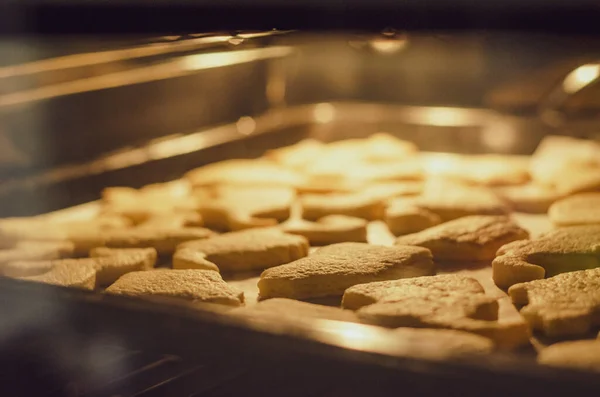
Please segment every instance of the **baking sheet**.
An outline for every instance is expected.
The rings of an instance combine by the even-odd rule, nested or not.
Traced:
[[[462,263],[454,266],[443,265],[438,268],[438,274],[450,273],[461,274],[475,278],[479,281],[489,296],[498,298],[499,308],[498,319],[499,323],[511,323],[524,321],[506,293],[495,285],[492,279],[491,263],[480,263],[474,264]],[[226,282],[244,291],[246,306],[252,306],[258,302],[258,289],[257,285],[261,271],[249,272],[222,275]],[[40,218],[56,221],[67,221],[91,219],[100,211],[100,202],[92,202],[39,216]],[[547,216],[542,214],[513,213],[512,217],[524,228],[528,230],[532,238],[551,230],[552,226]],[[373,221],[368,224],[368,242],[372,244],[392,246],[396,238],[388,229],[384,221]],[[329,297],[310,300],[310,302],[332,306],[341,306],[341,297]],[[540,350],[552,342],[534,336],[530,341],[535,350]],[[297,209],[292,211],[292,217],[298,217]],[[311,252],[317,249],[319,247],[311,247]]]

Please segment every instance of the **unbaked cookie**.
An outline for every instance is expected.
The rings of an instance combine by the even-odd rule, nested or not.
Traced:
[[[565,198],[554,203],[550,208],[548,212],[550,219],[555,225],[560,227],[569,226],[591,224],[600,224],[600,193],[582,193]]]
[[[345,289],[353,285],[373,281],[414,277],[434,274],[435,270],[430,251],[424,248],[403,246],[389,247],[378,246],[361,243],[340,243],[321,248],[308,257],[280,266],[265,270],[262,274],[258,283],[260,298],[283,297],[298,299],[342,295]]]
[[[595,226],[577,226],[560,229],[545,234],[534,240],[526,240],[513,242],[502,247],[497,251],[497,257],[492,261],[494,283],[501,288],[507,288],[514,284],[554,276],[561,273],[600,267],[600,225]]]
[[[587,270],[573,271],[545,279],[516,284],[510,287],[508,291],[513,302],[518,305],[526,305],[521,309],[521,313],[533,329],[539,330],[552,337],[575,336],[585,335],[600,324],[600,319],[597,314],[600,309],[600,268]]]
[[[207,270],[188,269],[183,270],[157,269],[150,271],[144,271],[127,273],[106,289],[106,293],[134,296],[159,296],[184,299],[196,302],[216,303],[231,306],[241,306],[245,300],[242,292],[230,286],[223,280],[218,272]]]
[[[491,260],[495,257],[497,249],[510,242],[528,238],[528,232],[520,227],[506,216],[467,216],[435,226],[417,233],[401,236],[396,240],[396,244],[421,246],[430,249],[436,261],[486,261]]]
[[[276,229],[267,228],[265,229],[254,229],[224,234],[207,239],[187,242],[180,245],[177,250],[191,250],[199,254],[197,259],[203,265],[205,260],[213,263],[223,272],[230,272],[256,270],[260,270],[284,264],[302,258],[308,254],[309,245],[307,240],[303,237],[282,232]],[[189,267],[194,268],[199,268],[196,260],[181,261],[180,257],[174,263],[174,267],[179,268]]]

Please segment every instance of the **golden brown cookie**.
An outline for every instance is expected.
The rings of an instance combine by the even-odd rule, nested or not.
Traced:
[[[196,302],[216,303],[231,306],[241,306],[245,300],[242,292],[228,285],[221,277],[218,272],[207,270],[188,269],[184,270],[156,269],[157,270],[127,273],[106,289],[107,293],[132,296],[159,296],[184,299]]]
[[[97,258],[98,268],[97,266],[96,285],[102,287],[110,285],[123,275],[133,271],[139,271],[150,270],[155,266],[157,258],[157,251],[153,248],[128,248],[120,249],[101,247],[90,250],[90,257]]]
[[[418,207],[413,200],[397,199],[392,201],[386,209],[384,220],[391,232],[396,236],[418,232],[441,223],[441,218],[434,213]]]
[[[347,194],[327,194],[317,195],[309,194],[301,196],[300,200],[303,212],[302,218],[313,221],[329,215],[342,215],[366,219],[369,220],[382,219],[385,208],[385,201],[379,197],[375,197],[362,193],[349,193]]]
[[[532,183],[522,185],[503,187],[495,190],[496,194],[506,201],[514,211],[530,213],[546,213],[549,207],[562,196],[555,188],[545,185]]]
[[[534,240],[526,240],[513,242],[502,247],[497,251],[497,257],[492,261],[494,283],[501,288],[507,288],[514,284],[554,276],[561,273],[592,268],[600,267],[600,225],[596,226],[577,226],[565,228],[547,233]]]
[[[539,364],[557,367],[563,367],[576,369],[596,371],[600,372],[600,340],[584,340],[580,341],[575,341],[558,343],[550,346],[542,350],[539,354],[537,359]]]
[[[356,310],[359,318],[364,322],[393,328],[406,326],[413,327],[446,328],[471,332],[490,338],[501,348],[513,348],[527,342],[529,336],[526,324],[505,324],[497,322],[498,314],[498,303],[496,298],[486,296],[482,287],[475,279],[458,275],[440,275],[429,277],[421,277],[356,285],[346,290],[343,300],[343,307]]]
[[[199,211],[203,218],[206,226],[212,228],[220,230],[239,230],[256,227],[272,226],[289,218],[292,205],[295,199],[295,190],[287,187],[214,186],[216,187],[197,189],[194,193],[199,201]]]
[[[314,222],[298,219],[289,221],[280,226],[284,232],[302,236],[306,238],[311,245],[325,245],[344,242],[367,242],[367,221],[363,219],[341,215],[330,215],[319,219]]]
[[[562,199],[554,203],[549,209],[548,214],[553,224],[560,227],[568,226],[592,224],[600,224],[600,193],[581,193],[576,195]]]
[[[75,246],[75,251],[80,254],[86,253],[93,248],[105,246],[111,248],[155,248],[159,255],[168,255],[173,253],[178,245],[187,241],[196,240],[210,237],[215,235],[215,233],[205,228],[191,228],[169,229],[152,229],[148,228],[98,231],[93,230],[86,232],[81,232],[69,237]]]
[[[260,270],[284,264],[302,258],[308,254],[309,244],[304,237],[282,232],[276,229],[267,228],[265,229],[254,229],[224,234],[208,239],[187,242],[178,246],[178,250],[183,249],[193,250],[204,257],[199,258],[214,263],[223,272],[247,271],[252,270]],[[184,262],[178,261],[177,267],[184,266]]]
[[[377,246],[361,243],[341,243],[320,248],[313,254],[307,257],[290,263],[265,270],[262,274],[258,283],[260,298],[282,297],[298,299],[342,295],[345,289],[353,285],[368,282],[430,275],[435,273],[435,268],[429,250],[423,248],[402,246],[390,247]]]
[[[483,215],[464,217],[435,226],[417,233],[401,236],[396,240],[396,244],[421,246],[430,249],[436,261],[485,261],[492,260],[500,247],[510,242],[528,238],[528,232],[520,227],[506,216],[487,216]]]
[[[600,268],[587,270],[573,271],[545,279],[516,284],[510,287],[508,291],[513,302],[518,305],[526,305],[521,309],[521,313],[533,329],[543,331],[547,336],[556,337],[585,335],[600,324],[600,319],[597,315],[600,309]]]
[[[10,264],[24,269],[28,267],[30,272],[35,275],[19,277],[24,280],[32,281],[62,286],[86,289],[90,290],[94,289],[96,282],[96,274],[98,265],[96,259],[67,259],[51,261],[21,262],[22,267],[16,262]]]
[[[303,176],[292,170],[282,167],[279,163],[261,159],[254,160],[246,159],[232,159],[210,164],[190,171],[183,176],[194,186],[208,186],[221,184],[228,185],[240,185],[253,187],[260,186],[273,186],[294,187],[302,184],[304,180]]]
[[[504,215],[509,213],[509,207],[501,199],[488,188],[467,186],[456,183],[447,182],[443,182],[439,180],[433,180],[425,185],[422,195],[418,198],[417,205],[422,208],[437,214],[443,221],[447,221],[470,215]]]
[[[238,309],[231,313],[244,316],[267,316],[275,321],[279,319],[287,319],[291,318],[298,319],[322,319],[347,322],[360,322],[353,311],[332,307],[314,304],[291,299],[279,298],[272,298],[274,299],[263,300],[252,306]]]
[[[364,139],[348,139],[334,142],[327,145],[324,155],[336,158],[351,158],[357,161],[376,162],[391,162],[398,161],[415,154],[419,150],[414,143],[399,139],[390,134],[384,133],[376,133]]]

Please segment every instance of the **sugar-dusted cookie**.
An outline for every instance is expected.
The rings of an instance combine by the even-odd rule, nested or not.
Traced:
[[[230,286],[223,280],[218,272],[207,270],[190,269],[184,270],[157,269],[150,271],[144,271],[127,273],[106,289],[106,293],[134,296],[160,296],[183,299],[198,302],[216,303],[231,306],[241,306],[244,302],[244,296],[242,292]]]
[[[185,178],[194,186],[206,186],[222,184],[252,186],[250,187],[263,186],[276,186],[293,187],[302,184],[304,177],[295,171],[286,168],[275,162],[262,159],[250,160],[252,159],[232,159],[206,165],[202,167],[192,170],[185,174]]]
[[[550,346],[542,350],[539,354],[537,359],[538,363],[544,365],[594,371],[600,372],[600,340],[583,340],[579,341],[573,341],[558,343]]]
[[[561,273],[592,268],[600,267],[600,225],[569,227],[549,232],[533,240],[516,241],[500,248],[497,253],[497,257],[492,262],[494,283],[501,288],[507,288],[514,284],[554,276]]]
[[[425,209],[420,208],[414,204],[414,200],[408,199],[397,199],[391,201],[386,209],[384,219],[390,231],[395,235],[403,235],[418,232],[441,223],[441,218],[436,214]]]
[[[516,284],[510,287],[508,291],[513,302],[518,305],[526,305],[521,309],[521,313],[533,329],[539,330],[549,336],[556,337],[584,335],[600,325],[600,319],[597,314],[600,310],[600,268],[568,272],[545,279]]]
[[[409,279],[378,282],[356,285],[346,290],[343,299],[343,307],[356,310],[359,318],[364,322],[393,328],[406,327],[447,328],[472,332],[492,339],[499,347],[512,348],[527,343],[529,334],[525,324],[505,324],[497,322],[498,314],[498,303],[496,299],[485,295],[483,288],[475,279],[458,275],[440,275],[429,277],[418,277]]]
[[[341,215],[329,215],[312,222],[299,219],[289,221],[281,225],[282,230],[288,233],[299,235],[305,237],[311,245],[325,245],[344,242],[367,242],[367,221],[363,219]]]
[[[95,288],[96,282],[96,274],[98,267],[97,260],[90,258],[83,259],[65,259],[53,261],[13,262],[10,269],[5,269],[12,276],[14,269],[19,269],[24,276],[19,278],[25,280],[57,285],[67,287],[81,288],[91,290]],[[33,274],[28,276],[25,274]]]
[[[399,237],[395,243],[401,245],[414,245],[428,248],[432,253],[435,260],[444,261],[483,261],[492,260],[500,247],[510,242],[528,238],[528,232],[520,227],[506,216],[496,216],[476,215],[464,217],[447,222],[441,224],[419,232]]]
[[[596,193],[581,193],[556,201],[549,209],[548,214],[553,224],[560,227],[569,226],[591,224],[600,224],[600,192]]]
[[[361,243],[340,243],[321,248],[308,257],[290,263],[265,270],[262,274],[258,283],[260,298],[283,297],[301,299],[317,297],[342,295],[345,289],[353,285],[368,282],[431,275],[435,273],[435,267],[432,260],[430,251],[424,248],[403,246],[389,247],[378,246]]]
[[[180,254],[173,267],[180,268],[202,268],[205,260],[213,263],[223,272],[229,272],[255,270],[259,270],[284,264],[302,258],[308,254],[309,245],[307,240],[301,236],[285,233],[279,230],[270,228],[253,229],[223,234],[212,238],[195,241],[189,241],[178,246],[177,250],[192,250],[200,255],[194,260],[189,256],[187,261],[181,261]]]

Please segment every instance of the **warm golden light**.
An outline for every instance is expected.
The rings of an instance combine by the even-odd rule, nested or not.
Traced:
[[[253,133],[255,131],[256,127],[256,123],[254,119],[252,117],[244,116],[239,119],[236,124],[239,133],[245,135],[249,135]]]
[[[328,123],[334,120],[335,116],[335,109],[333,105],[329,103],[320,103],[315,106],[313,113],[315,121],[323,124]]]
[[[596,80],[597,80],[600,75],[600,65],[596,64],[587,64],[579,67],[567,75],[563,82],[563,88],[566,93],[572,94],[580,90]]]

